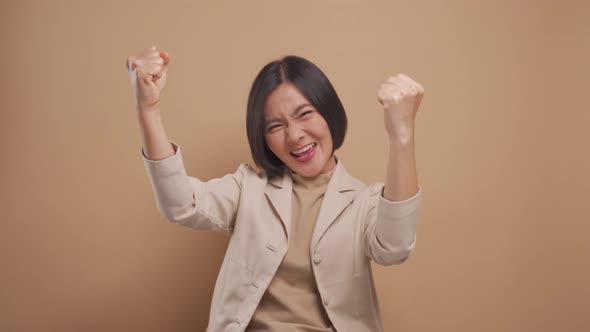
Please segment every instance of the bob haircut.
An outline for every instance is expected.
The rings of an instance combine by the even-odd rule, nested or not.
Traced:
[[[329,127],[333,144],[332,156],[336,149],[340,148],[344,140],[347,128],[347,117],[343,106],[335,90],[325,74],[315,65],[305,58],[293,55],[289,55],[269,63],[263,67],[254,80],[248,97],[246,123],[248,140],[252,156],[256,165],[266,172],[269,178],[282,175],[286,166],[270,149],[266,143],[264,129],[264,110],[268,96],[280,85],[287,82],[293,83],[315,108],[324,119]]]

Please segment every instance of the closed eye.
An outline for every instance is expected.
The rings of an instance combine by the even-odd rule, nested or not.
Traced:
[[[281,126],[279,125],[275,125],[270,127],[266,130],[269,131],[271,131],[276,128]]]
[[[302,113],[301,117],[303,117],[307,115],[308,114],[312,113],[314,111],[309,110],[311,111],[307,111],[303,113]]]

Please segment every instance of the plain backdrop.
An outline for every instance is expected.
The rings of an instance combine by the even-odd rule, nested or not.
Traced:
[[[351,174],[368,183],[384,181],[388,149],[382,111],[377,100],[377,88],[388,76],[403,72],[424,85],[425,93],[416,122],[416,155],[423,200],[415,255],[404,264],[390,267],[373,266],[386,331],[581,331],[590,329],[590,242],[590,175],[589,95],[590,7],[586,1],[457,1],[332,1],[1,1],[0,6],[1,65],[0,178],[0,331],[204,331],[207,322],[213,287],[229,238],[173,225],[159,213],[140,154],[141,140],[125,58],[154,44],[172,55],[168,82],[162,97],[162,117],[169,137],[181,145],[188,174],[206,180],[234,172],[241,161],[253,165],[246,138],[245,117],[247,94],[255,75],[267,62],[288,54],[302,55],[315,63],[329,76],[348,113],[349,127],[344,145],[337,153]]]

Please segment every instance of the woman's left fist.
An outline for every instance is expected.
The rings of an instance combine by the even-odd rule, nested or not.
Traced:
[[[386,131],[390,136],[405,138],[404,135],[413,134],[414,123],[417,111],[424,93],[423,86],[406,75],[400,73],[394,76],[389,77],[380,87],[378,94],[378,100],[383,106]]]

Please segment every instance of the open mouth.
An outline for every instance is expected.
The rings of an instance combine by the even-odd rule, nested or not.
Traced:
[[[304,161],[310,159],[313,155],[316,149],[317,143],[312,143],[294,151],[291,151],[290,154],[296,159],[300,161]]]

